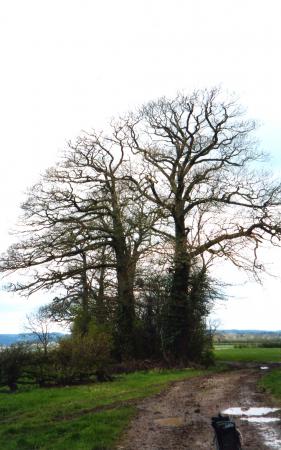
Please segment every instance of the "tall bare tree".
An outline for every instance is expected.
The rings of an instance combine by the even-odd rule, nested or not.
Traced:
[[[133,114],[126,119],[131,139],[131,146],[134,152],[142,157],[146,175],[140,180],[135,180],[135,184],[146,198],[157,205],[171,222],[173,228],[172,232],[168,229],[162,231],[174,246],[173,279],[171,289],[169,331],[170,353],[177,359],[189,354],[188,347],[191,341],[187,324],[188,307],[187,296],[190,289],[189,281],[191,268],[196,258],[201,257],[202,261],[218,257],[227,258],[239,266],[256,272],[261,268],[257,258],[257,250],[262,241],[280,242],[280,220],[277,208],[280,204],[281,183],[274,183],[267,175],[258,172],[258,163],[265,157],[258,150],[252,135],[256,127],[255,121],[245,119],[244,113],[235,100],[225,100],[221,94],[220,89],[197,91],[188,96],[180,94],[174,99],[161,98],[144,106],[137,114]]]
[[[116,274],[117,298],[115,311],[116,319],[116,334],[121,353],[126,356],[132,356],[134,351],[134,329],[135,317],[134,282],[137,263],[143,254],[152,248],[152,227],[157,219],[157,212],[153,211],[154,207],[140,201],[140,194],[123,174],[132,172],[132,167],[125,153],[125,138],[122,128],[115,124],[109,136],[96,133],[79,137],[75,143],[70,143],[62,161],[57,167],[48,171],[42,181],[30,191],[29,197],[23,206],[24,211],[23,224],[24,235],[22,240],[14,244],[2,258],[1,271],[24,269],[32,269],[30,282],[26,280],[11,287],[17,291],[31,293],[43,288],[51,288],[68,280],[80,277],[82,306],[86,317],[88,313],[89,296],[88,275],[98,270],[114,270]],[[107,255],[107,259],[101,258],[101,254]]]
[[[93,294],[97,303],[110,296],[115,283],[116,291],[113,309],[115,334],[120,356],[131,357],[134,353],[136,302],[135,280],[138,269],[151,267],[152,256],[165,270],[168,266],[172,278],[165,324],[166,355],[171,359],[187,361],[193,354],[192,347],[196,333],[193,317],[206,314],[207,308],[200,309],[200,297],[204,290],[209,264],[216,258],[225,258],[242,268],[257,274],[262,267],[258,259],[258,248],[266,241],[279,245],[280,231],[279,207],[281,187],[266,174],[258,171],[263,158],[252,136],[256,126],[254,121],[246,120],[244,113],[235,100],[226,100],[218,89],[193,92],[190,96],[180,94],[174,99],[161,98],[144,106],[136,113],[111,125],[110,132],[85,134],[69,145],[62,160],[57,167],[48,171],[42,181],[31,190],[28,199],[23,206],[24,214],[22,239],[16,242],[1,259],[1,271],[6,272],[23,269],[31,275],[10,288],[29,294],[41,289],[66,288],[67,295],[58,296],[53,306],[70,305],[68,293],[75,304],[78,298],[84,312],[86,330]],[[104,283],[113,276],[113,283]]]

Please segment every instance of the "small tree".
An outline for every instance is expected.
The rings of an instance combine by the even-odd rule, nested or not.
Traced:
[[[40,350],[42,347],[45,357],[48,352],[48,348],[52,337],[50,331],[51,320],[48,316],[44,308],[41,308],[35,313],[27,315],[27,322],[25,326],[25,330],[30,333],[35,337]]]

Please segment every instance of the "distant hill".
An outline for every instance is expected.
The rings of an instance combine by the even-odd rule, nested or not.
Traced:
[[[256,343],[261,342],[268,342],[272,341],[279,342],[281,341],[281,330],[274,331],[270,330],[251,330],[229,329],[223,330],[216,330],[214,337],[215,342],[226,343],[234,342],[239,343],[252,342]]]
[[[244,335],[254,336],[252,335],[261,336],[281,337],[281,330],[276,331],[260,330],[249,330],[229,329],[224,330],[216,330],[216,334],[218,337],[222,335],[226,336],[231,335],[231,337],[236,336],[238,337]],[[36,336],[30,332],[26,334],[0,334],[0,346],[8,346],[15,343],[22,341],[37,341]],[[50,333],[52,342],[55,342],[67,334],[55,332],[54,333]]]
[[[31,333],[27,333],[25,334],[0,334],[0,346],[8,346],[15,343],[22,341],[28,341],[32,342],[37,340],[35,335]],[[65,335],[65,334],[61,333],[53,332],[55,333],[50,333],[51,341],[54,342],[58,341],[58,339],[59,339]]]
[[[242,334],[246,334],[269,335],[279,335],[281,334],[281,330],[274,331],[264,330],[248,330],[230,329],[226,330],[222,329],[224,330],[219,330],[215,331],[219,334],[219,333],[228,334],[238,334],[236,335]]]

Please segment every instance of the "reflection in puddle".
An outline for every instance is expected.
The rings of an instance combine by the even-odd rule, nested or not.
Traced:
[[[276,417],[251,417],[243,418],[242,416],[241,420],[244,421],[256,423],[262,423],[279,422],[280,420],[280,419]]]
[[[278,408],[258,407],[245,408],[237,407],[234,407],[224,410],[223,413],[226,414],[238,416],[261,416],[278,411],[280,409]]]
[[[280,450],[281,446],[281,441],[279,438],[279,436],[276,430],[272,428],[268,428],[268,426],[260,426],[259,428],[261,432],[264,442],[269,448],[274,449]]]

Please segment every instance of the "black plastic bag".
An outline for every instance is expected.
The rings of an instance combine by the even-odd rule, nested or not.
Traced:
[[[230,420],[229,416],[223,416],[220,414],[217,416],[212,418],[212,425],[215,431],[215,442],[218,450],[242,450],[241,443],[240,434],[236,427],[235,422]]]

